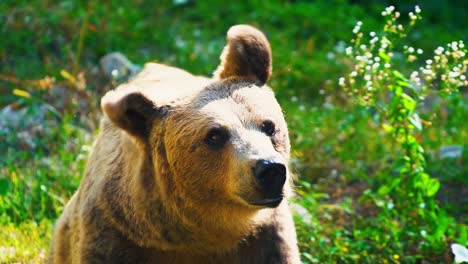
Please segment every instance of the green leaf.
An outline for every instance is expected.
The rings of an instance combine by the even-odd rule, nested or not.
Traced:
[[[382,128],[388,133],[390,133],[394,131],[393,127],[391,125],[384,123],[383,125],[382,123]]]
[[[409,111],[411,112],[415,109],[416,105],[416,101],[411,97],[405,93],[404,93],[401,95],[403,107]]]
[[[6,178],[0,178],[0,195],[5,195],[7,193],[10,186],[10,181]]]
[[[304,257],[308,260],[313,263],[313,262],[317,262],[316,261],[315,257],[314,259],[312,255],[306,252],[302,252],[304,253],[301,253],[303,257]]]
[[[379,57],[383,60],[388,63],[389,61],[390,63],[390,58],[387,54],[383,52],[379,52]]]
[[[396,96],[400,96],[403,92],[403,87],[399,85],[394,86],[390,87],[392,88],[391,91],[393,91]]]
[[[422,126],[421,121],[418,114],[417,113],[413,113],[409,118],[409,120],[414,127],[418,130],[420,131],[422,130]]]
[[[391,190],[395,188],[400,184],[401,180],[401,178],[399,177],[395,177],[390,183],[388,188],[390,189],[388,190]]]
[[[435,178],[430,178],[432,179],[428,179],[426,183],[426,193],[428,197],[432,197],[433,196],[437,193],[440,187],[440,184],[439,180]]]
[[[426,173],[420,173],[416,175],[414,179],[414,185],[415,187],[420,189],[425,190],[427,189],[428,182],[430,181],[430,176]],[[411,166],[411,164],[408,165]]]
[[[408,83],[408,81],[404,75],[397,71],[393,71],[394,77],[399,80]]]
[[[397,84],[402,87],[409,87],[409,83],[405,81],[397,81]]]
[[[391,189],[387,186],[386,185],[382,185],[378,190],[377,193],[382,196],[384,196],[388,194],[389,192],[390,194]]]

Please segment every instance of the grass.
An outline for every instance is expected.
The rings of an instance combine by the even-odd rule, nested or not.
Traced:
[[[34,222],[25,222],[18,224],[8,224],[2,225],[2,231],[0,234],[0,241],[4,241],[0,247],[0,254],[2,263],[7,263],[11,262],[20,263],[41,263],[45,262],[47,255],[49,243],[52,233],[52,223],[49,221],[43,221],[38,223]]]
[[[445,215],[439,215],[438,223],[449,225],[442,244],[416,236],[408,240],[397,240],[402,224],[398,215],[382,215],[383,210],[379,205],[378,190],[396,175],[392,166],[400,151],[379,124],[381,118],[374,109],[355,105],[354,100],[338,87],[338,78],[351,69],[354,63],[343,55],[357,21],[363,21],[363,32],[378,31],[384,20],[380,14],[387,2],[381,1],[361,1],[357,4],[345,0],[323,1],[251,1],[230,6],[213,1],[164,1],[155,5],[147,1],[132,0],[123,2],[111,1],[4,1],[0,3],[0,62],[0,110],[7,106],[26,113],[20,117],[20,125],[0,127],[0,258],[0,262],[44,262],[53,224],[68,199],[79,184],[90,146],[97,131],[99,97],[117,83],[102,78],[96,71],[101,55],[118,50],[138,64],[154,60],[183,68],[197,74],[210,75],[217,65],[219,54],[225,42],[225,32],[232,24],[245,23],[252,24],[262,29],[270,39],[273,51],[274,74],[270,84],[275,90],[289,123],[294,159],[293,165],[300,175],[295,203],[305,209],[296,217],[302,260],[306,263],[411,263],[415,262],[446,263],[453,262],[448,244],[455,242],[467,244],[467,181],[465,168],[466,154],[454,159],[441,159],[438,154],[441,146],[458,145],[466,150],[466,87],[461,87],[460,92],[418,111],[428,125],[417,136],[425,151],[428,173],[441,181],[441,189],[435,198]],[[467,11],[463,2],[428,2],[421,5],[423,20],[407,37],[405,44],[426,51],[413,67],[423,64],[436,47],[458,39],[466,40],[467,30],[461,23]],[[411,11],[413,5],[403,4],[396,7],[403,13]],[[411,70],[400,61],[401,71],[409,74]]]

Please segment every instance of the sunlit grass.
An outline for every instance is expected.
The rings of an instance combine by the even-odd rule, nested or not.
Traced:
[[[44,263],[48,253],[51,235],[52,235],[52,221],[45,220],[39,223],[30,221],[24,222],[18,224],[14,223],[6,224],[1,226],[0,239],[0,263]]]

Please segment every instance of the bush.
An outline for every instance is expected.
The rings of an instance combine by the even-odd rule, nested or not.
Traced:
[[[435,50],[433,58],[426,60],[426,65],[412,72],[408,79],[398,68],[409,70],[423,50],[403,45],[408,32],[420,18],[420,8],[416,6],[415,11],[409,13],[409,25],[406,29],[397,19],[402,15],[389,6],[382,13],[386,20],[382,31],[366,33],[361,30],[362,22],[358,22],[353,31],[355,37],[345,52],[352,65],[350,73],[339,79],[339,86],[343,88],[354,107],[366,109],[369,113],[363,117],[375,124],[374,128],[379,130],[383,144],[392,144],[391,161],[376,170],[375,187],[365,190],[361,196],[357,198],[358,207],[347,196],[341,203],[338,210],[325,209],[330,214],[338,212],[340,217],[330,216],[334,220],[344,218],[340,230],[330,226],[322,227],[324,221],[319,219],[302,221],[301,236],[304,257],[312,262],[327,262],[332,261],[373,263],[382,260],[397,262],[415,262],[423,260],[434,262],[448,262],[447,253],[450,243],[455,241],[461,244],[467,245],[467,226],[458,222],[436,203],[435,196],[440,187],[440,181],[428,173],[425,152],[421,141],[423,127],[432,123],[420,117],[418,108],[428,96],[439,96],[442,100],[452,97],[458,97],[459,88],[468,85],[466,78],[468,63],[466,56],[467,50],[463,41],[450,42],[445,49],[440,47]],[[324,208],[320,206],[309,190],[300,193],[305,199],[300,202],[306,208],[321,208],[318,211],[312,210],[310,215],[324,215]],[[356,213],[361,210],[372,211],[366,216]],[[363,142],[355,142],[355,144],[365,144],[372,138],[368,138]],[[325,250],[326,254],[315,254]]]

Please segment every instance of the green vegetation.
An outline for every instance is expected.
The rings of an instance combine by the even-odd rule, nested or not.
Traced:
[[[418,8],[407,4],[388,9],[383,1],[270,1],[250,1],[229,6],[215,1],[133,1],[0,1],[0,262],[41,262],[45,259],[53,224],[66,202],[79,184],[89,150],[98,127],[100,97],[120,81],[105,79],[98,69],[100,57],[112,51],[120,51],[138,64],[154,60],[183,68],[197,74],[210,75],[219,62],[219,55],[225,42],[225,32],[232,24],[247,23],[257,26],[267,34],[273,48],[274,72],[270,84],[276,91],[289,123],[294,159],[292,165],[300,176],[295,200],[296,220],[303,262],[308,263],[453,263],[450,243],[468,246],[468,179],[465,171],[467,132],[467,48],[466,5],[461,1],[427,1]]]

